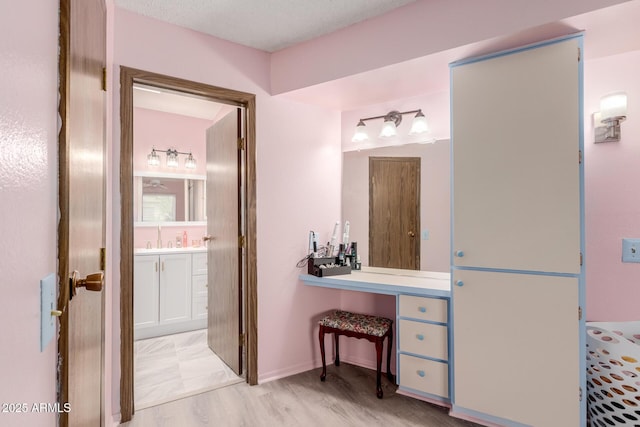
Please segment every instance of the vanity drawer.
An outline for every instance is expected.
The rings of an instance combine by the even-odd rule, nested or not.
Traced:
[[[400,354],[400,381],[399,385],[416,390],[447,398],[449,397],[448,388],[448,364],[415,357],[403,354]]]
[[[408,352],[444,360],[448,360],[447,331],[447,327],[443,325],[438,325],[401,319],[399,321],[399,345],[400,351]]]
[[[202,293],[206,294],[207,292],[207,275],[198,275],[192,277],[192,294],[195,295],[198,293]]]
[[[207,274],[207,255],[206,251],[201,253],[196,253],[192,254],[192,274],[195,275]]]
[[[447,301],[444,299],[431,298],[405,295],[399,295],[399,315],[402,317],[409,317],[424,320],[445,323],[447,323]]]

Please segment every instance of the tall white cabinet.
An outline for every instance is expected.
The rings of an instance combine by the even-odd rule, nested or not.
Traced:
[[[584,340],[584,300],[582,154],[582,36],[575,36],[527,48],[454,64],[451,68],[452,153],[453,157],[452,190],[453,373],[453,414],[505,425],[576,426],[585,425]]]

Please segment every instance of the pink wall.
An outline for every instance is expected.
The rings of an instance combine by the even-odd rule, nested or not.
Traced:
[[[339,304],[340,293],[307,287],[297,280],[300,270],[295,267],[296,262],[306,254],[308,230],[330,227],[340,214],[340,113],[269,96],[269,54],[116,9],[114,62],[116,67],[122,65],[257,94],[257,177],[258,279],[259,381],[265,380],[306,370],[319,364],[317,348],[316,320],[321,313]],[[119,143],[118,98],[114,93],[114,174],[118,169]],[[114,223],[113,240],[119,241],[119,196],[114,186],[113,212]],[[111,306],[114,316],[113,337],[119,337],[119,291],[116,288]],[[114,365],[112,375],[113,384],[119,384],[119,344],[115,343],[113,351]],[[119,390],[114,387],[112,396],[114,411],[118,412]],[[119,249],[114,244],[114,266],[119,264]]]
[[[206,131],[215,121],[180,115],[141,108],[134,108],[134,172],[191,175],[206,176]],[[196,160],[196,169],[188,169],[184,168],[185,155],[179,155],[179,168],[171,168],[166,165],[166,153],[158,153],[161,159],[161,164],[156,167],[147,165],[147,156],[153,147],[163,150],[174,148],[181,152],[191,152]],[[187,230],[189,246],[193,239],[201,239],[206,233],[206,226],[168,226],[162,226],[162,237],[166,246],[167,239],[174,239],[177,234]],[[134,227],[134,247],[144,248],[148,240],[156,248],[157,236],[157,228],[143,227]],[[182,209],[184,209],[184,199],[182,199]]]
[[[595,321],[615,321],[638,320],[640,316],[638,305],[638,287],[640,283],[640,264],[621,263],[621,241],[623,237],[640,238],[640,199],[637,187],[640,167],[640,72],[640,50],[585,62],[585,101],[584,105],[585,137],[586,249],[587,319]],[[593,144],[592,113],[599,110],[599,97],[615,91],[625,91],[628,96],[628,119],[622,123],[622,138],[620,142]]]
[[[461,0],[432,0],[414,2],[376,18],[370,19],[318,38],[275,52],[272,61],[272,93],[278,94],[357,74],[495,37],[508,35],[519,31],[615,4],[622,3],[627,0],[565,0],[561,2],[550,0],[539,1],[487,0],[480,2]]]
[[[0,352],[0,403],[28,403],[56,403],[56,338],[40,353],[40,279],[56,271],[57,259],[57,71],[58,3],[45,0],[27,0],[19,3],[0,2],[0,67],[2,74],[0,81],[0,193],[2,201],[0,211],[0,233],[3,243],[0,249],[0,293],[0,319],[2,323],[2,348]],[[0,424],[19,426],[55,426],[57,414],[53,413],[0,414]]]

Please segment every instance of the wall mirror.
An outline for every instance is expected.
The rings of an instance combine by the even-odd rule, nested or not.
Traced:
[[[358,249],[363,265],[369,266],[369,219],[370,209],[369,166],[371,157],[405,157],[420,158],[420,174],[419,219],[420,229],[415,232],[420,248],[420,264],[417,269],[422,271],[449,272],[450,266],[450,147],[449,140],[440,140],[433,144],[409,144],[398,146],[382,147],[358,151],[348,151],[343,153],[342,190],[342,223],[348,220],[350,224],[350,240],[358,242]]]
[[[136,226],[183,223],[189,223],[195,225],[206,224],[206,177],[197,175],[183,175],[134,173],[134,219]]]

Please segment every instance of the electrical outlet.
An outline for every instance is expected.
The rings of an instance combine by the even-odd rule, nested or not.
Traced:
[[[422,230],[421,236],[422,240],[429,240],[430,235],[429,230]]]
[[[640,263],[640,239],[622,238],[622,262]]]

